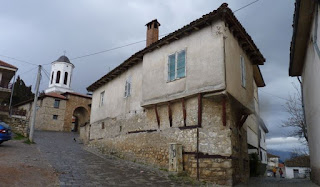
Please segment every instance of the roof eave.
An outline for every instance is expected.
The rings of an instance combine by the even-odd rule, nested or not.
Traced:
[[[309,43],[310,34],[314,11],[315,2],[314,1],[306,0],[296,0],[295,9],[293,28],[293,33],[290,50],[290,59],[289,72],[289,76],[301,76],[304,64],[307,48],[307,47]]]

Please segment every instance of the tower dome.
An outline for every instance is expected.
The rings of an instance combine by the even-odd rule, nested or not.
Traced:
[[[74,92],[71,88],[71,82],[72,74],[74,67],[75,67],[65,55],[59,57],[56,61],[52,62],[49,84],[48,90],[47,88],[44,93],[55,92],[61,93],[70,92]]]

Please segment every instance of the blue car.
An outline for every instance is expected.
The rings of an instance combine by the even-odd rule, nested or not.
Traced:
[[[0,122],[0,144],[11,139],[11,129],[6,123],[2,122]]]

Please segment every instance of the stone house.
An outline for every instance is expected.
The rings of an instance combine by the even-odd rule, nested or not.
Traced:
[[[254,98],[255,90],[265,85],[258,65],[264,65],[265,60],[251,38],[226,4],[222,4],[219,8],[159,40],[158,36],[160,24],[156,19],[147,24],[147,47],[133,55],[117,67],[89,86],[87,90],[93,92],[90,125],[83,127],[84,137],[90,145],[100,148],[103,152],[114,154],[120,157],[150,164],[178,172],[185,171],[192,177],[213,182],[222,185],[232,185],[241,181],[246,182],[249,176],[249,168],[246,121],[249,115],[257,115]]]
[[[74,66],[69,60],[66,56],[61,56],[58,60],[52,63],[51,77],[49,81],[49,88],[43,94],[38,97],[36,119],[35,129],[39,130],[58,131],[65,131],[70,132],[71,130],[79,132],[79,127],[84,124],[89,122],[91,107],[91,96],[80,94],[72,91],[71,87],[71,83],[72,71]],[[29,120],[32,114],[33,98],[24,102],[18,104],[14,107],[28,111],[26,115]]]
[[[285,161],[285,173],[286,173],[285,177],[288,178],[292,179],[293,178],[309,178],[310,176],[310,157],[307,155],[300,155],[302,156],[295,157]]]
[[[302,77],[302,93],[304,109],[305,121],[307,125],[307,132],[310,155],[311,179],[320,186],[320,150],[319,146],[320,138],[320,109],[319,111],[320,101],[318,97],[320,93],[320,87],[318,81],[320,77],[319,71],[320,69],[320,51],[319,47],[320,43],[318,37],[320,33],[319,24],[319,1],[300,0],[296,0],[295,7],[295,12],[293,18],[293,33],[290,50],[290,60],[289,75],[292,76]]]

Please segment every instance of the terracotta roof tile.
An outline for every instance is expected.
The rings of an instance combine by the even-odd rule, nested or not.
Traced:
[[[0,60],[0,66],[2,66],[15,69],[17,70],[18,68],[12,65]]]

